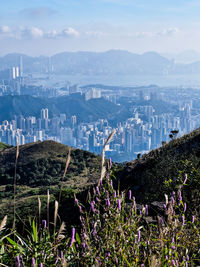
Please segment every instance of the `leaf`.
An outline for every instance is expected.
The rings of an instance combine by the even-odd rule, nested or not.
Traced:
[[[78,233],[76,233],[76,240],[80,246],[81,241]]]
[[[15,247],[19,248],[19,244],[18,244],[13,240],[11,238],[7,237],[6,239],[10,242],[9,243]]]
[[[33,233],[32,238],[33,236],[33,241],[37,243],[38,241],[37,229],[37,225],[35,225],[35,221],[33,219],[32,223],[32,227]]]

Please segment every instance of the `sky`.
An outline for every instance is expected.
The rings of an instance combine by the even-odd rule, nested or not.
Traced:
[[[22,0],[0,0],[1,4],[0,13],[0,55],[16,52],[24,53],[32,56],[47,55],[49,56],[64,51],[92,51],[101,52],[113,49],[127,50],[134,53],[143,53],[147,51],[155,51],[161,53],[178,53],[185,50],[193,50],[200,51],[200,0],[47,0],[36,0],[32,1]]]

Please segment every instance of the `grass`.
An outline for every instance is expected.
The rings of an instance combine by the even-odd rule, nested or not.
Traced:
[[[149,220],[149,211],[147,205],[138,208],[134,197],[131,191],[126,193],[117,191],[113,188],[113,175],[112,170],[108,169],[106,177],[100,184],[92,189],[88,196],[88,204],[84,207],[75,196],[75,204],[79,210],[80,222],[80,227],[72,227],[72,236],[66,235],[65,224],[59,219],[59,211],[58,202],[55,200],[55,205],[54,218],[52,224],[43,218],[39,221],[39,217],[31,220],[23,236],[19,235],[16,231],[12,230],[6,229],[6,216],[0,225],[0,264],[3,266],[117,266],[195,266],[200,264],[199,250],[200,246],[200,225],[199,214],[188,215],[187,210],[189,203],[184,203],[184,190],[187,185],[187,181],[183,184],[178,185],[176,192],[172,192],[171,196],[165,196],[164,213],[156,216],[153,223]],[[41,199],[42,206],[47,200],[47,196]]]

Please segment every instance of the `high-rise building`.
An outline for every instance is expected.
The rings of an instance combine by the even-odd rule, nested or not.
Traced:
[[[20,58],[20,77],[23,77],[23,60],[21,55]]]
[[[41,112],[41,119],[48,119],[49,117],[48,113],[48,109],[46,108],[44,109],[42,109]]]

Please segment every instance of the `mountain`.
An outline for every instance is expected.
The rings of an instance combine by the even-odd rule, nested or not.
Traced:
[[[40,197],[43,206],[43,210],[45,210],[47,198],[46,194],[48,189],[50,190],[51,198],[51,202],[58,198],[59,195],[61,182],[65,167],[66,159],[69,151],[69,147],[53,141],[46,141],[44,142],[31,143],[26,145],[20,146],[19,151],[19,155],[17,167],[17,191],[16,202],[18,219],[30,215],[34,216],[37,214],[38,206],[38,197]],[[82,192],[98,181],[100,173],[101,157],[88,152],[71,148],[71,158],[68,170],[63,182],[63,197],[65,205],[65,209],[60,211],[62,212],[64,217],[68,221],[75,217],[73,208],[74,204],[74,193]],[[8,214],[11,220],[12,215],[12,209],[13,189],[13,185],[15,169],[16,147],[12,147],[0,151],[0,204],[1,216]]]
[[[189,64],[197,61],[200,61],[200,53],[194,50],[186,50],[182,52],[177,54],[163,54],[163,56],[170,60],[174,60],[177,63],[185,64]]]
[[[85,75],[116,75],[120,74],[124,75],[131,74],[163,74],[163,70],[164,71],[173,67],[171,61],[167,59],[155,52],[151,52],[145,53],[141,55],[131,53],[127,51],[117,50],[110,50],[110,51],[98,53],[96,52],[65,52],[54,55],[51,58],[42,56],[40,57],[31,57],[21,54],[10,54],[0,58],[0,69],[3,69],[11,67],[15,65],[19,65],[20,59],[21,57],[23,61],[23,69],[25,73],[32,73],[36,72],[38,73],[42,72],[46,73],[51,65],[53,65],[54,69],[55,74]]]
[[[179,186],[183,186],[186,174],[188,175],[188,179],[184,187],[185,191],[185,197],[189,201],[190,205],[199,209],[200,205],[199,195],[200,185],[200,128],[182,137],[171,141],[167,144],[163,144],[163,146],[146,154],[142,157],[130,162],[126,163],[122,170],[118,174],[117,176],[120,183],[121,190],[127,190],[132,189],[136,198],[139,203],[150,203],[153,201],[159,201],[163,200],[164,193],[169,195],[173,190],[176,191]]]
[[[40,112],[42,108],[48,108],[50,116],[57,115],[64,113],[69,117],[76,115],[79,122],[92,120],[94,121],[99,119],[106,118],[113,121],[116,117],[120,118],[126,118],[129,113],[126,109],[108,101],[103,98],[93,99],[86,101],[84,97],[79,94],[71,94],[73,95],[46,99],[29,96],[4,96],[0,97],[0,121],[14,119],[14,115],[33,116],[40,117]]]

